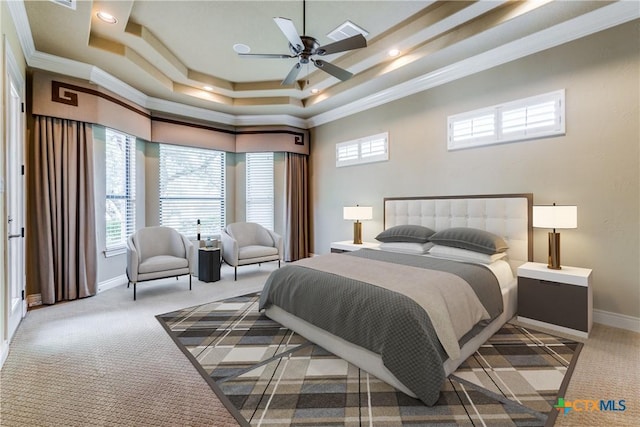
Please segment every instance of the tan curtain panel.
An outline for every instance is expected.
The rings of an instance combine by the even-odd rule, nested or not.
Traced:
[[[92,129],[90,124],[68,120],[41,116],[35,116],[34,144],[29,157],[29,178],[33,185],[31,229],[28,234],[31,238],[29,254],[34,257],[29,264],[35,269],[32,273],[40,288],[43,303],[48,304],[95,295],[97,290],[97,258],[95,228],[94,179]]]
[[[308,257],[309,253],[309,227],[308,204],[308,156],[300,154],[290,153],[285,153],[285,182],[286,201],[285,224],[285,261],[295,261],[299,259]]]

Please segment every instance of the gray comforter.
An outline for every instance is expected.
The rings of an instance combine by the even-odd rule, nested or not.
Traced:
[[[380,355],[385,366],[410,390],[427,405],[436,404],[445,377],[443,363],[448,357],[439,338],[433,320],[437,316],[428,314],[425,307],[406,295],[353,278],[353,273],[346,277],[310,267],[306,261],[298,264],[294,263],[273,272],[265,284],[260,301],[261,310],[273,304],[331,333]],[[346,256],[374,260],[380,276],[391,267],[390,263],[408,266],[408,272],[416,268],[433,270],[453,274],[468,284],[483,307],[484,315],[479,323],[487,324],[502,312],[502,298],[497,280],[491,272],[482,266],[439,259],[371,250],[361,250],[338,256]],[[469,339],[469,331],[457,331],[458,339],[464,340]],[[425,282],[425,294],[431,285]],[[371,269],[372,263],[367,261],[367,269]],[[375,269],[371,274],[376,275]]]

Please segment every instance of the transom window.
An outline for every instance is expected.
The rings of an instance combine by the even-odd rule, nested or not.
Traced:
[[[565,95],[564,90],[553,92],[518,100],[507,103],[463,113],[448,117],[448,149],[453,150],[501,143],[512,142],[565,134]]]
[[[220,151],[164,144],[160,144],[159,164],[160,176],[159,200],[160,204],[160,224],[174,228],[189,238],[195,239],[197,235],[197,221],[201,220],[200,233],[202,238],[218,235],[225,224],[225,153]]]
[[[389,156],[388,143],[388,132],[383,133],[362,138],[356,140],[348,141],[336,144],[336,167],[340,167],[359,164],[376,162],[388,160]]]

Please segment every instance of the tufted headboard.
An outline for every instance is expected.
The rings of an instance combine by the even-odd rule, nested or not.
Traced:
[[[508,253],[511,266],[514,272],[517,267],[525,262],[533,260],[532,217],[532,206],[533,196],[530,192],[523,194],[510,194],[424,197],[393,197],[384,199],[384,228],[405,224],[422,225],[437,231],[452,227],[468,227],[482,229],[504,237],[509,246]]]

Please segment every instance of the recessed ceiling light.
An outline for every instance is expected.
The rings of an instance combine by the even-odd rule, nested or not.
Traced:
[[[113,24],[117,23],[117,19],[112,15],[108,13],[103,11],[100,11],[96,14],[98,18],[104,22],[111,24]]]
[[[311,93],[314,94],[316,94],[320,92],[321,91],[317,88],[313,88],[312,90],[311,88]]]
[[[238,44],[234,44],[233,47],[234,51],[241,54],[245,54],[250,52],[250,47],[246,45],[241,43],[236,43]]]
[[[213,89],[213,87],[209,86],[203,86],[203,89],[208,91],[212,91]]]
[[[400,53],[399,49],[397,49],[393,48],[395,49],[390,49],[388,52],[388,56],[393,57],[395,57],[399,55]]]

